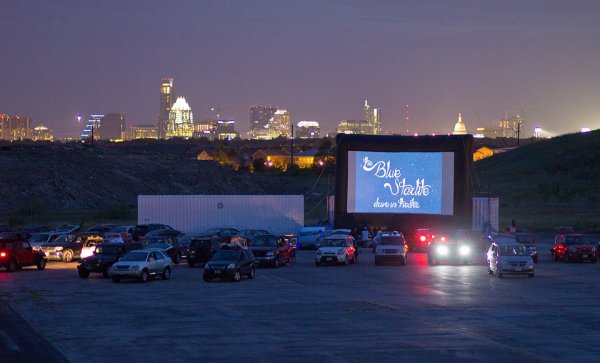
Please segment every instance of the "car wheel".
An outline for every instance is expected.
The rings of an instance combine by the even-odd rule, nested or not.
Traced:
[[[252,268],[248,274],[248,278],[250,279],[254,279],[255,273],[255,268]]]
[[[174,257],[173,262],[175,264],[179,264],[181,261],[181,256],[178,252]]]
[[[161,276],[163,280],[169,280],[171,275],[171,269],[169,267],[165,267],[165,268]]]
[[[236,270],[233,276],[233,281],[235,282],[239,282],[241,279],[241,275],[239,270]]]
[[[119,283],[120,281],[120,277],[115,276],[113,277],[112,278],[113,283]]]
[[[68,250],[64,252],[63,257],[63,262],[68,263],[72,262],[73,258],[73,252],[70,250]]]
[[[190,268],[194,268],[195,266],[195,262],[193,261],[189,261],[189,259],[187,263]]]
[[[212,282],[213,278],[207,275],[203,275],[203,280],[206,282]]]
[[[496,276],[497,278],[501,278],[502,276],[501,268],[499,266],[496,271]]]
[[[78,270],[78,274],[80,278],[88,278],[90,274],[90,272],[86,270]]]
[[[532,262],[537,263],[538,261],[538,257],[537,255],[531,259],[534,261]]]
[[[143,269],[140,277],[140,281],[143,283],[147,282],[149,278],[149,274],[147,269]]]
[[[400,260],[400,264],[401,266],[405,266],[407,262],[406,256],[402,256]]]
[[[7,272],[12,272],[16,271],[17,267],[17,264],[15,260],[11,260],[8,264],[6,268],[7,270]]]
[[[46,260],[44,258],[40,258],[40,259],[37,264],[37,269],[40,270],[44,270],[46,266]]]
[[[533,278],[534,277],[534,273],[529,273],[528,276],[529,278]]]

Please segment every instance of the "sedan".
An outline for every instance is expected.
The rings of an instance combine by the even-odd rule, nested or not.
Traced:
[[[113,282],[118,283],[124,278],[132,278],[137,279],[142,282],[147,282],[151,276],[161,276],[163,280],[169,280],[171,273],[171,258],[159,250],[136,250],[128,253],[119,261],[113,264],[109,270],[109,274]]]

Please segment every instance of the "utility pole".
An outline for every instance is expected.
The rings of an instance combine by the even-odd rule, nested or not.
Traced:
[[[290,138],[291,142],[291,152],[290,165],[290,169],[292,169],[294,165],[294,128],[292,123],[291,126],[291,134]]]

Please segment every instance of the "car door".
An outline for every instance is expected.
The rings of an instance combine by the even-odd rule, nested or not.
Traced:
[[[23,249],[23,242],[19,241],[15,241],[13,245],[14,245],[14,254],[16,258],[16,259],[20,265],[26,265],[27,261],[26,256]]]
[[[22,242],[22,249],[23,259],[21,263],[21,264],[25,265],[31,265],[35,264],[33,250],[29,242],[24,241],[26,242]]]
[[[148,271],[153,274],[155,274],[157,271],[159,263],[157,260],[156,252],[153,251],[148,254],[148,259],[147,257],[148,265]]]

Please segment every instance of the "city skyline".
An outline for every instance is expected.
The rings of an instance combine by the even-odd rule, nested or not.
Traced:
[[[483,3],[461,2],[306,2],[280,1],[224,2],[178,1],[168,4],[140,1],[67,2],[28,1],[0,3],[0,15],[6,30],[0,38],[3,49],[11,49],[11,55],[0,60],[0,80],[5,87],[0,88],[0,113],[30,117],[34,125],[45,124],[59,137],[78,135],[82,131],[74,116],[113,112],[127,115],[128,124],[157,124],[159,116],[157,83],[164,77],[173,77],[178,94],[186,97],[198,120],[211,117],[211,108],[218,108],[222,118],[239,120],[236,126],[241,135],[250,129],[250,105],[265,104],[287,109],[294,124],[302,120],[318,120],[323,133],[332,132],[340,121],[361,118],[360,104],[366,99],[383,110],[381,124],[382,132],[418,131],[422,133],[450,133],[460,112],[470,133],[506,116],[521,114],[525,119],[524,136],[531,136],[535,125],[557,133],[600,127],[598,47],[600,3],[586,1],[556,2],[538,1],[516,2],[492,1]]]

